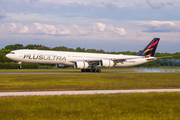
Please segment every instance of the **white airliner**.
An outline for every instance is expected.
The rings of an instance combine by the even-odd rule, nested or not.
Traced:
[[[126,67],[138,65],[152,61],[158,59],[155,57],[153,57],[160,39],[161,38],[154,38],[144,49],[144,50],[137,55],[125,55],[119,54],[121,55],[109,54],[101,54],[93,53],[73,52],[56,51],[38,50],[32,50],[24,49],[16,50],[12,51],[5,56],[10,59],[19,62],[26,63],[30,63],[49,64],[56,64],[56,67],[60,68],[64,68],[68,67],[73,66],[77,69],[81,69],[82,72],[101,72],[101,70],[97,68],[100,67]]]

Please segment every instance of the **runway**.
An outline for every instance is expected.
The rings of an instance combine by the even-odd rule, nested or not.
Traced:
[[[80,72],[73,72],[70,71],[66,72],[0,72],[0,74],[62,74],[75,73],[82,73]]]
[[[85,73],[94,74],[92,73],[100,74],[100,73],[92,72],[79,72],[81,71],[77,72],[76,71],[74,72],[69,71],[67,72],[0,72],[0,74],[69,74],[76,73],[87,74]],[[129,71],[103,71],[105,72],[100,72],[103,73],[139,73],[137,72],[131,71],[133,72]]]
[[[77,91],[46,91],[30,92],[0,92],[0,97],[13,96],[45,96],[62,95],[84,95],[101,94],[116,94],[133,93],[152,93],[157,92],[155,93],[166,92],[180,92],[180,89],[143,89],[139,90],[93,90]]]
[[[58,72],[0,72],[0,74],[66,74],[77,73],[86,74],[87,73],[92,74],[97,73],[95,74],[100,74],[100,73],[92,72],[87,72],[73,71],[67,71],[63,72],[65,71],[62,71]],[[101,73],[176,73],[180,73],[180,71],[154,71],[156,72],[150,71],[151,72],[147,71],[149,72],[143,71],[145,72],[141,71],[102,71]]]

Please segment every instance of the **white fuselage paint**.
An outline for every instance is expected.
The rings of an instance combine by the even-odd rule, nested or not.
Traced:
[[[12,60],[25,63],[31,63],[50,64],[57,64],[72,65],[73,67],[74,63],[74,62],[71,61],[95,60],[100,59],[100,60],[113,59],[126,59],[126,61],[117,63],[116,62],[115,67],[126,67],[133,66],[145,63],[153,60],[149,60],[143,56],[124,55],[105,54],[93,53],[72,52],[56,51],[38,50],[26,50],[22,49],[24,50],[15,50],[10,52],[12,53],[7,54],[6,57]],[[149,57],[152,58],[156,58],[154,57]]]

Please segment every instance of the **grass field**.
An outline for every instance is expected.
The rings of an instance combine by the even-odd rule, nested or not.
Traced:
[[[84,74],[78,73],[74,74],[0,74],[0,91],[45,91],[66,90],[110,90],[131,89],[151,89],[180,88],[180,73],[99,73],[101,74],[97,73],[96,74],[92,73],[86,73]]]
[[[179,120],[180,116],[180,93],[152,93],[142,94],[125,94],[103,95],[89,95],[67,96],[42,96],[20,97],[8,97],[0,98],[0,119],[5,120],[19,120],[23,119],[28,120],[69,120],[128,120]]]
[[[55,120],[53,119],[60,120],[180,120],[180,93],[148,93],[144,94],[138,93],[133,94],[122,94],[100,95],[95,95],[53,96],[40,96],[18,97],[0,97],[0,119],[5,120],[19,120],[23,119],[28,120]],[[79,70],[73,69],[63,69],[33,70],[25,70],[0,70],[0,72],[40,72],[49,71],[53,72],[64,71],[77,71],[77,73],[73,74],[4,74],[0,74],[0,91],[42,91],[65,90],[100,90],[109,89],[113,90],[126,89],[147,89],[176,88],[180,88],[180,73],[87,73],[83,74],[79,72]],[[130,71],[135,69],[129,68],[124,68],[122,69],[116,68],[112,69],[102,69],[108,71]],[[170,71],[169,67],[166,71]]]

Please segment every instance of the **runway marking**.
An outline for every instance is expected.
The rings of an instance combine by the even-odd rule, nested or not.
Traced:
[[[46,91],[30,92],[0,92],[0,97],[11,96],[45,96],[62,95],[84,95],[101,94],[116,94],[133,93],[152,93],[157,92],[155,93],[166,92],[180,92],[180,89],[143,89],[139,90],[93,90],[77,91]]]

